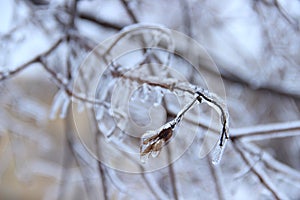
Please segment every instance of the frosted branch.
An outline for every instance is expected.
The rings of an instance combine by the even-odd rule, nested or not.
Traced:
[[[242,142],[240,144],[245,152],[247,152],[251,154],[255,154],[260,156],[260,161],[262,161],[265,165],[268,168],[276,172],[276,173],[280,173],[292,181],[294,184],[300,182],[300,172],[296,171],[296,170],[280,162],[275,159],[269,154],[265,151],[263,151],[258,147],[255,145],[251,143],[246,143]],[[300,187],[300,186],[298,183],[299,187]]]
[[[43,53],[40,54],[32,59],[17,67],[13,70],[8,71],[4,72],[0,72],[0,81],[5,80],[12,77],[14,75],[22,71],[26,68],[30,66],[32,64],[37,63],[42,61],[40,60],[47,56],[56,49],[63,40],[65,38],[61,38],[53,44],[48,50]]]
[[[264,139],[280,138],[292,136],[299,136],[300,134],[300,121],[296,121],[292,122],[276,123],[273,124],[261,125],[243,128],[233,129],[232,131],[231,138],[234,139],[240,139],[249,141],[266,140]]]
[[[153,131],[151,130],[147,132],[142,136],[141,140],[141,144],[140,151],[141,161],[144,162],[149,158],[149,155],[152,155],[152,157],[156,157],[159,153],[164,145],[169,141],[173,134],[173,131],[175,127],[180,121],[185,113],[197,102],[201,103],[205,102],[219,113],[221,119],[222,129],[220,134],[219,145],[215,148],[213,156],[213,163],[217,164],[220,162],[224,149],[225,144],[229,137],[228,131],[229,127],[228,123],[229,117],[226,106],[222,102],[215,94],[211,93],[206,90],[197,88],[198,87],[185,83],[177,84],[171,80],[163,82],[156,82],[149,78],[145,80],[141,77],[127,76],[123,75],[122,78],[129,79],[132,81],[135,81],[139,83],[145,83],[151,86],[161,87],[169,90],[174,91],[178,90],[182,92],[187,92],[194,95],[193,101],[185,106],[177,115],[173,120],[167,123],[158,129]]]
[[[238,143],[234,142],[233,141],[233,146],[234,148],[239,154],[246,164],[247,165],[249,166],[251,171],[257,176],[259,180],[274,197],[274,198],[279,200],[282,199],[288,199],[286,196],[278,191],[269,177],[265,172],[260,164],[252,165],[252,161],[253,162],[250,157],[246,153],[239,145]]]

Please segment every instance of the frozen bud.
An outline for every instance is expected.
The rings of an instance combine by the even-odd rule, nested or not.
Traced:
[[[158,156],[160,152],[162,147],[163,147],[164,143],[163,140],[160,140],[154,144],[151,154],[152,157],[157,157]]]
[[[141,143],[140,151],[141,161],[144,162],[147,160],[150,155],[153,157],[157,157],[159,154],[162,148],[170,139],[173,135],[173,129],[174,127],[169,123],[156,130],[157,131],[149,131],[144,134],[141,139],[142,142]]]

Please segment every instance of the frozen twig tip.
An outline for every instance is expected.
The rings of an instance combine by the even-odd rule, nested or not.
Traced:
[[[173,132],[175,128],[180,122],[186,112],[190,109],[197,103],[206,103],[218,112],[220,116],[222,127],[219,141],[214,150],[213,154],[213,158],[212,160],[213,164],[217,164],[220,162],[225,146],[226,142],[229,138],[228,130],[229,128],[228,123],[229,119],[229,115],[226,107],[219,98],[215,95],[203,89],[201,91],[197,90],[192,92],[194,96],[193,100],[185,106],[182,110],[178,112],[177,116],[171,121],[167,123],[158,129],[153,131],[148,131],[141,137],[140,156],[141,160],[144,164],[149,157],[149,156],[156,157],[158,156],[162,148],[166,143],[170,141],[170,139],[173,135]]]
[[[173,131],[174,125],[170,122],[163,126],[157,130],[153,131],[149,131],[145,133],[142,137],[141,141],[140,154],[141,160],[144,164],[151,154],[152,157],[157,157],[159,154],[163,146],[170,140],[173,135]]]

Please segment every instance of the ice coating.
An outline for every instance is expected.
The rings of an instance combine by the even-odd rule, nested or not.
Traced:
[[[220,162],[222,158],[225,147],[226,142],[224,142],[224,145],[220,146],[222,145],[217,144],[215,148],[213,149],[212,158],[212,162],[214,165],[218,165]],[[227,141],[226,139],[225,141]]]
[[[167,143],[173,135],[173,131],[172,124],[168,123],[156,130],[147,131],[142,137],[141,139],[140,154],[140,159],[142,163],[146,162],[150,155],[154,158],[158,156],[161,150],[165,143]]]

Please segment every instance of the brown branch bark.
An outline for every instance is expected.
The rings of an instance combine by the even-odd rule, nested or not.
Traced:
[[[127,13],[133,22],[134,23],[138,23],[138,20],[136,16],[133,11],[128,4],[129,3],[125,0],[121,0],[121,2],[126,10]]]
[[[41,62],[41,60],[48,56],[51,53],[58,47],[65,38],[63,37],[58,40],[47,50],[45,52],[38,55],[32,59],[26,62],[15,69],[10,71],[6,73],[6,75],[2,73],[0,79],[0,81],[8,79],[20,72],[31,65],[32,64],[36,63]]]
[[[108,22],[88,13],[85,13],[81,12],[83,13],[78,13],[78,17],[84,20],[90,21],[91,22],[102,27],[112,29],[118,31],[119,31],[127,25],[124,25]]]

